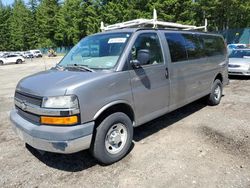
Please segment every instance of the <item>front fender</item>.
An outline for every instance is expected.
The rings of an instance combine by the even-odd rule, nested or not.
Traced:
[[[117,101],[113,101],[105,105],[100,109],[96,112],[93,119],[96,120],[104,111],[113,106],[119,104],[124,104],[128,105],[131,109],[133,109],[131,105],[128,101],[124,100],[115,100]]]

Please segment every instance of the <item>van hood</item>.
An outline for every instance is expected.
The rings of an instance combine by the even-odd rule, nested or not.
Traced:
[[[107,75],[107,73],[103,72],[87,72],[65,71],[53,70],[50,70],[46,71],[40,72],[30,76],[26,77],[19,81],[18,86],[17,84],[16,90],[22,92],[38,96],[54,96],[63,95],[67,94],[67,90],[76,88],[89,82],[96,79],[99,79],[105,75]]]

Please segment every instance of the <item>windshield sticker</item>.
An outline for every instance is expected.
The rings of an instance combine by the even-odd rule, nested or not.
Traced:
[[[109,44],[112,43],[125,43],[126,42],[126,38],[110,38],[108,42]]]

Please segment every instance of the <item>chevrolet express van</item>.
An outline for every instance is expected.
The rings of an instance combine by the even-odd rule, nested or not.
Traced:
[[[209,105],[218,105],[221,99],[223,88],[228,82],[228,61],[224,39],[219,35],[193,31],[158,29],[125,28],[95,34],[82,39],[54,68],[24,78],[18,83],[15,93],[15,108],[10,115],[14,130],[21,139],[26,143],[37,149],[52,152],[67,154],[89,149],[97,160],[105,164],[111,164],[123,158],[130,149],[133,137],[133,128],[138,126],[183,106],[205,96]]]

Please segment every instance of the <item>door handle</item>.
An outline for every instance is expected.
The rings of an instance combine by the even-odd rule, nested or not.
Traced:
[[[169,73],[168,68],[165,69],[165,74],[167,80],[169,77]]]

